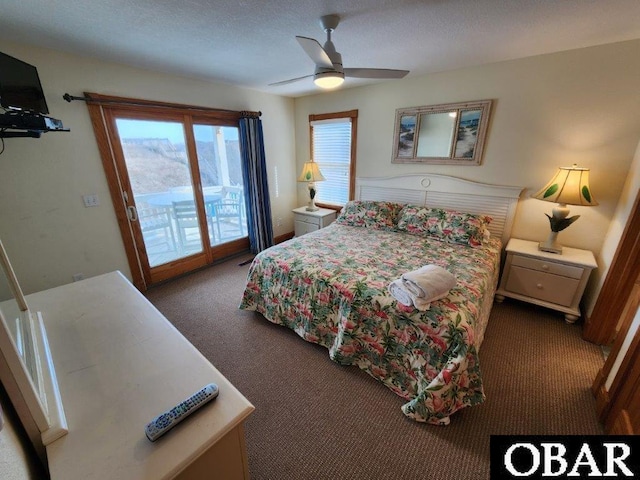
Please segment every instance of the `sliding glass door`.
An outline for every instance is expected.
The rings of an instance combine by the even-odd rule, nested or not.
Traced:
[[[237,122],[217,121],[213,118],[164,112],[138,112],[127,109],[110,108],[107,113],[115,170],[110,182],[117,182],[121,198],[113,202],[116,209],[123,208],[131,235],[122,234],[125,242],[129,241],[146,286],[159,282],[201,267],[248,248],[245,197]]]
[[[237,127],[195,124],[193,128],[200,175],[200,182],[204,196],[205,210],[208,220],[208,240],[212,247],[226,243],[247,236],[246,209],[244,190],[244,185]]]
[[[188,158],[183,123],[174,122],[116,118],[116,124],[131,189],[135,202],[138,223],[142,234],[143,244],[150,268],[176,261],[188,256],[203,252],[200,229],[190,165]]]

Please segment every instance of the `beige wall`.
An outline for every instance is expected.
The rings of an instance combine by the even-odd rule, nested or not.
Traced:
[[[161,74],[42,49],[2,43],[0,49],[38,67],[52,116],[62,119],[71,133],[47,133],[40,139],[7,139],[0,161],[0,235],[27,293],[70,282],[74,272],[90,276],[116,269],[129,272],[92,129],[85,106],[80,102],[65,103],[61,94],[79,95],[86,91],[232,109],[262,110],[275,235],[294,230],[290,209],[306,202],[307,189],[295,182],[296,174],[309,156],[308,114],[359,109],[357,176],[374,176],[421,172],[443,173],[478,181],[522,186],[526,189],[518,209],[513,236],[542,241],[550,229],[545,215],[553,205],[527,198],[550,178],[557,166],[574,163],[591,168],[592,188],[599,207],[571,207],[572,214],[581,214],[581,219],[559,235],[561,243],[595,251],[602,272],[606,271],[612,246],[601,250],[629,171],[633,153],[640,137],[640,122],[637,86],[640,79],[640,40],[636,40],[435,74],[300,98],[293,100],[227,85],[210,83]],[[390,163],[395,108],[489,98],[495,100],[483,162],[480,166],[400,165]],[[84,208],[81,196],[97,192],[101,205],[96,208]]]
[[[550,179],[558,166],[577,164],[591,169],[592,192],[599,203],[598,207],[571,207],[571,215],[578,214],[582,217],[558,236],[564,245],[593,250],[603,271],[607,269],[617,239],[606,246],[607,252],[600,252],[623,189],[640,134],[640,97],[637,92],[640,81],[640,40],[635,40],[412,78],[297,99],[295,104],[296,152],[298,171],[309,156],[308,115],[354,109],[358,109],[357,176],[383,176],[425,172],[445,174],[482,182],[521,186],[526,189],[521,198],[511,236],[533,240],[544,240],[549,234],[549,222],[544,214],[551,212],[553,204],[529,198]],[[391,164],[395,109],[398,108],[493,98],[494,102],[483,162],[480,166],[466,166]],[[303,186],[298,186],[298,204],[304,204],[307,193]],[[597,272],[592,279],[592,283],[600,279]]]
[[[597,262],[607,266],[598,271],[596,278],[592,285],[594,294],[590,296],[590,302],[586,310],[591,314],[596,300],[596,293],[600,290],[608,272],[608,268],[614,257],[618,243],[621,237],[636,199],[640,191],[640,143],[639,143],[626,181],[621,193],[619,202],[613,217]],[[618,372],[619,368],[640,325],[640,310],[638,310],[613,365],[605,386],[609,390]]]
[[[64,93],[79,96],[85,91],[226,109],[262,111],[273,218],[283,218],[282,226],[274,228],[276,235],[294,230],[290,212],[296,205],[296,195],[293,123],[293,100],[227,85],[210,83],[101,62],[48,50],[27,47],[2,42],[0,50],[37,66],[52,117],[63,120],[65,126],[72,130],[68,133],[46,133],[39,139],[5,139],[5,152],[0,157],[0,235],[26,294],[71,282],[73,273],[82,273],[87,277],[118,269],[129,276],[130,274],[97,146],[85,104],[81,102],[68,103],[61,98]],[[85,209],[81,195],[94,193],[99,196],[100,206]]]
[[[635,201],[640,191],[640,143],[638,143],[637,148],[624,185],[621,190],[619,201],[610,223],[603,245],[597,257],[598,264],[602,267],[596,271],[588,293],[593,293],[587,296],[590,300],[586,310],[590,313],[595,305],[596,296],[603,284],[610,265],[614,257],[618,245]]]
[[[513,231],[513,236],[540,241],[548,236],[549,224],[544,214],[551,211],[553,204],[527,198],[546,183],[558,167],[574,163],[591,168],[592,190],[600,205],[596,207],[571,207],[572,214],[580,214],[582,218],[558,236],[562,243],[599,252],[625,180],[640,133],[638,86],[640,82],[640,40],[523,59],[396,81],[296,99],[296,150],[298,170],[309,156],[308,115],[358,108],[357,176],[380,176],[426,172],[446,174],[477,181],[522,186],[526,189],[519,207]],[[400,164],[391,164],[395,112],[396,108],[484,99],[495,100],[483,161],[480,166],[463,166]],[[303,185],[298,187],[298,204],[304,204],[306,193]]]

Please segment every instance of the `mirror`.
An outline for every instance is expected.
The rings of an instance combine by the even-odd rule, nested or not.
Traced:
[[[30,311],[3,245],[0,239],[0,378],[19,414],[26,409],[29,414],[28,418],[19,415],[27,432],[34,423],[45,446],[66,433],[67,429],[43,320],[40,312],[34,313]]]
[[[34,346],[30,341],[31,335],[29,312],[24,296],[9,262],[4,249],[0,241],[0,263],[2,267],[0,271],[0,313],[10,336],[13,340],[17,351],[27,369],[35,388],[39,388],[38,378],[34,360],[35,355]]]
[[[392,163],[416,163],[480,165],[487,130],[492,100],[483,100],[472,102],[456,103],[400,109],[396,110],[396,117]]]

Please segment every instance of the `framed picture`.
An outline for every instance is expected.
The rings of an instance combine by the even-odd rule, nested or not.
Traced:
[[[492,100],[477,101],[398,109],[396,115],[392,163],[414,163],[480,165],[489,122]]]
[[[414,156],[414,139],[417,120],[417,115],[401,115],[398,124],[399,131],[397,137],[397,157],[410,158]]]

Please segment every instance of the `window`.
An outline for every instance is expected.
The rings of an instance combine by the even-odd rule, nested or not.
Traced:
[[[309,116],[311,140],[311,156],[317,164],[325,179],[318,187],[316,198],[316,203],[332,206],[341,206],[354,197],[355,183],[355,173],[357,118],[358,110]]]

